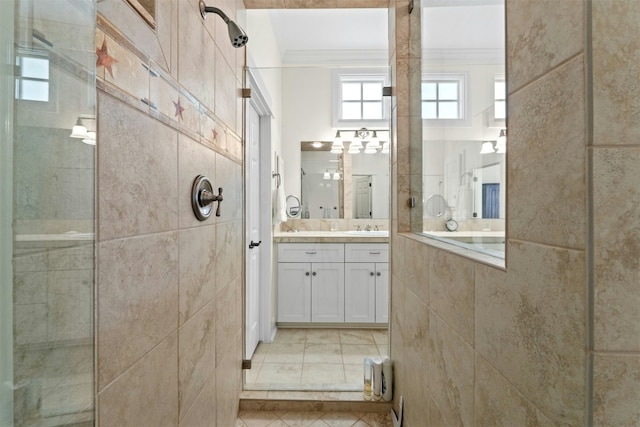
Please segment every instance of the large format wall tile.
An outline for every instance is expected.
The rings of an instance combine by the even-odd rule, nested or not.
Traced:
[[[429,340],[430,344],[429,365],[429,385],[434,400],[441,412],[443,417],[449,425],[468,426],[473,426],[474,394],[474,349],[463,341],[449,326],[436,316],[432,314],[429,320]]]
[[[509,98],[508,171],[509,190],[508,195],[508,226],[509,238],[575,248],[584,248],[585,237],[586,180],[585,176],[586,146],[585,136],[584,57],[578,56]]]
[[[178,400],[174,397],[178,386],[178,379],[177,362],[178,358],[177,337],[175,333],[170,335],[148,354],[128,370],[112,384],[98,394],[98,423],[102,427],[176,426],[178,421]]]
[[[236,112],[237,104],[240,100],[239,93],[239,86],[232,68],[225,59],[219,49],[215,48],[215,53],[216,57],[215,62],[215,102],[213,110],[216,116],[220,118],[224,123],[233,129],[236,127]]]
[[[171,230],[177,227],[177,141],[176,132],[134,109],[129,107],[109,96],[99,93],[98,101],[98,119],[100,123],[98,151],[98,201],[99,205],[98,226],[100,241],[140,234]]]
[[[637,83],[640,70],[640,38],[633,36],[640,32],[640,3],[636,0],[592,0],[593,61],[592,59],[593,74],[594,144],[608,145],[613,144],[640,144],[640,87]]]
[[[216,288],[218,293],[240,275],[243,266],[242,261],[242,257],[241,238],[242,234],[240,222],[226,222],[228,223],[217,224],[216,229]]]
[[[179,1],[178,14],[179,21],[178,42],[178,77],[180,84],[190,92],[197,95],[199,101],[212,111],[214,103],[214,88],[217,77],[215,69],[216,49],[212,38],[203,25],[200,13],[191,1]]]
[[[105,386],[177,328],[178,312],[178,250],[177,233],[173,232],[106,242],[99,244],[98,273],[98,389],[102,390]]]
[[[429,269],[432,251],[429,246],[412,239],[405,239],[405,250],[401,252],[399,257],[402,263],[400,267],[402,268],[401,272],[405,278],[404,281],[409,289],[425,304],[429,304],[429,300],[430,286],[429,288],[430,278]]]
[[[476,356],[475,385],[475,425],[480,426],[553,426],[554,424],[546,417],[503,377],[480,356]]]
[[[509,264],[506,280],[501,280],[494,270],[484,266],[477,266],[476,351],[481,355],[548,417],[555,423],[578,425],[583,423],[585,396],[585,348],[586,342],[585,319],[585,253],[511,241],[508,246]]]
[[[634,148],[597,148],[593,149],[594,201],[594,250],[595,346],[596,350],[630,351],[640,351],[640,280],[640,218],[637,213],[640,202],[640,188],[637,183],[640,172],[640,147]]]
[[[234,426],[239,408],[239,396],[242,389],[241,360],[241,354],[242,348],[241,339],[242,333],[238,330],[231,340],[227,341],[225,344],[228,353],[216,368],[216,373],[215,377],[216,385],[216,426]]]
[[[218,293],[215,303],[216,352],[215,363],[218,368],[224,359],[233,358],[234,354],[235,348],[230,345],[242,326],[240,321],[242,310],[238,303],[240,296],[240,287],[239,289],[240,280],[239,279],[231,283]]]
[[[407,425],[419,426],[421,420],[427,419],[428,413],[428,406],[424,404],[424,399],[428,394],[430,382],[429,367],[429,311],[425,303],[421,301],[409,290],[405,289],[404,320],[403,340],[404,344],[402,357],[405,365],[406,379],[404,390],[407,407],[412,409],[407,413]]]
[[[474,282],[474,263],[465,258],[453,255],[441,250],[431,251],[432,256],[430,286],[430,308],[440,317],[470,345],[474,344],[475,291]]]
[[[209,425],[214,425],[212,421],[216,419],[216,413],[219,405],[216,400],[215,391],[216,382],[215,375],[212,377],[207,379],[207,382],[194,403],[188,411],[180,421],[179,427],[201,427],[204,420],[210,420]]]
[[[203,389],[208,383],[212,382],[215,374],[215,362],[216,346],[215,303],[212,301],[184,324],[179,330],[179,395],[180,419],[183,419],[192,406]]]
[[[215,224],[216,219],[215,214],[215,210],[217,206],[217,202],[212,205],[214,210],[211,216],[206,221],[200,221],[196,218],[191,204],[192,190],[193,183],[197,176],[203,175],[208,177],[217,193],[216,166],[216,155],[214,151],[207,147],[180,133],[178,140],[179,173],[178,190],[178,200],[179,224],[180,228],[184,228],[200,226],[209,226]]]
[[[216,154],[216,172],[214,186],[216,192],[219,187],[223,188],[223,195],[224,199],[221,205],[221,216],[216,218],[216,222],[224,222],[232,220],[240,220],[243,216],[243,205],[244,195],[242,185],[243,181],[242,176],[242,168],[239,164],[220,154]]]
[[[183,323],[215,297],[216,291],[216,228],[214,224],[209,226],[179,231],[179,290],[180,322]]]
[[[514,91],[580,52],[584,49],[584,0],[506,0],[506,16],[508,28],[506,41],[507,45],[507,61],[509,92]]]
[[[594,425],[601,426],[635,426],[640,425],[640,385],[640,354],[616,355],[596,354],[594,358],[594,394],[593,399]]]

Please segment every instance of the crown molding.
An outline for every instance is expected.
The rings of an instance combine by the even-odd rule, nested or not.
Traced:
[[[315,65],[348,66],[389,66],[388,51],[384,49],[379,50],[289,50],[284,53],[282,60],[283,65]]]
[[[482,64],[486,65],[505,64],[505,49],[423,49],[422,54],[422,61],[426,64],[470,64],[475,65]]]

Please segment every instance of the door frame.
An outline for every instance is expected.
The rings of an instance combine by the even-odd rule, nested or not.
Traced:
[[[251,90],[251,96],[246,100],[257,112],[259,116],[260,153],[259,182],[260,206],[257,212],[272,212],[272,203],[271,196],[272,192],[271,159],[271,128],[272,114],[268,92],[265,90],[258,73],[247,68],[246,73],[246,87]],[[261,279],[259,285],[259,340],[271,342],[275,333],[275,322],[271,322],[273,307],[272,299],[273,277],[272,267],[273,261],[273,247],[272,220],[271,215],[260,214],[259,219],[261,238],[264,243],[260,246],[259,267],[259,275]],[[246,347],[247,321],[247,293],[245,292],[243,311],[244,315],[243,324],[243,347]],[[245,226],[244,235],[248,236],[248,216],[252,212],[248,202],[247,193],[245,188]],[[248,264],[248,242],[244,242],[245,268]],[[249,274],[245,271],[245,280],[249,279]],[[246,348],[242,351],[246,355]]]

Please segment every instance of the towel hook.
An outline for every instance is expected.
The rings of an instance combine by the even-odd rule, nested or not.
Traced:
[[[218,203],[216,211],[216,216],[220,217],[220,203],[224,200],[222,195],[223,189],[218,187],[218,195],[214,194],[212,185],[209,179],[206,176],[198,175],[194,181],[192,188],[192,207],[195,215],[200,221],[204,221],[211,215],[212,209],[212,203],[217,201]]]

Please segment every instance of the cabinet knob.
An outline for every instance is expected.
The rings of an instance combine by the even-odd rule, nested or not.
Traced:
[[[306,272],[305,275],[308,276],[311,274],[308,272]]]
[[[381,272],[377,272],[376,274],[378,277],[381,276]]]
[[[312,276],[316,276],[316,274],[318,273],[314,272],[313,271]]]
[[[370,276],[374,276],[374,272],[370,272]]]

